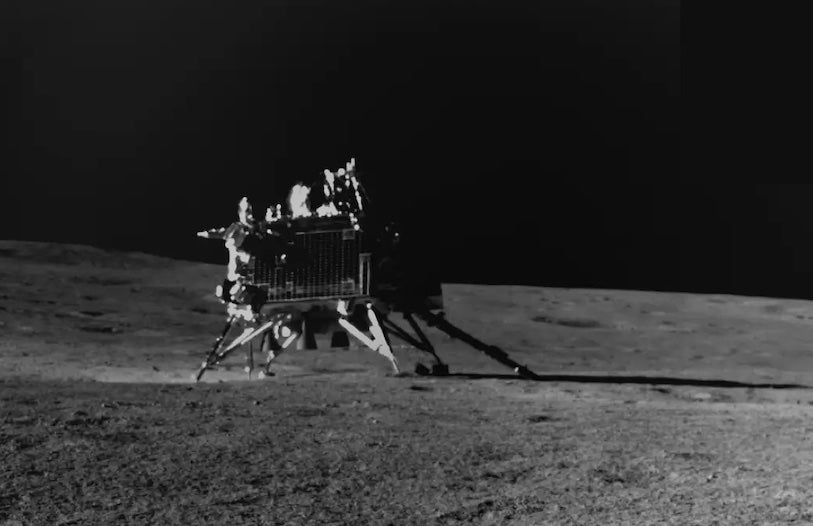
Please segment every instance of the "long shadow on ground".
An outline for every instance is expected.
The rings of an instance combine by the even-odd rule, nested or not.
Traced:
[[[494,360],[516,371],[518,375],[496,374],[468,374],[464,373],[448,374],[447,376],[475,379],[485,378],[496,379],[520,379],[541,382],[575,382],[588,383],[690,386],[728,388],[804,389],[810,389],[811,387],[799,384],[757,383],[751,383],[714,379],[695,379],[649,376],[578,375],[539,375],[512,359],[507,352],[496,346],[487,344],[449,322],[444,316],[427,311],[417,313],[430,327],[436,327],[453,338],[461,341],[482,352]],[[432,350],[433,357],[438,358]]]
[[[752,383],[715,379],[698,379],[650,376],[581,375],[558,374],[544,375],[534,374],[534,377],[525,377],[517,375],[505,374],[452,373],[447,376],[474,379],[488,379],[521,380],[544,382],[569,382],[588,383],[661,385],[729,388],[793,389],[811,389],[811,386],[799,384],[764,383]]]

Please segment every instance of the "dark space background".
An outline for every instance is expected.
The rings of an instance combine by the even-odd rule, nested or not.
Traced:
[[[728,183],[692,179],[693,168],[682,166],[680,2],[556,0],[550,2],[482,1],[357,1],[349,2],[121,0],[64,2],[19,0],[2,6],[3,124],[8,136],[2,161],[2,238],[76,242],[216,262],[225,261],[225,250],[215,242],[195,238],[195,231],[232,222],[239,197],[248,196],[258,210],[283,199],[293,181],[313,181],[324,168],[337,169],[353,156],[376,208],[402,221],[404,233],[421,244],[446,281],[721,292],[813,298],[810,206],[813,189],[810,185]]]

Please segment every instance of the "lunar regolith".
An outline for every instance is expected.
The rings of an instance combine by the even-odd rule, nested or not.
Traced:
[[[447,317],[473,335],[499,347],[541,375],[543,381],[527,381],[482,354],[429,329],[429,334],[453,373],[450,377],[388,376],[388,364],[365,348],[331,349],[327,340],[319,340],[319,350],[293,350],[274,362],[272,379],[246,381],[240,357],[195,385],[189,379],[223,321],[223,310],[211,288],[222,279],[223,267],[81,246],[5,241],[0,248],[0,524],[538,524],[756,524],[813,522],[813,441],[809,423],[813,414],[813,302],[718,295],[444,284]],[[423,357],[416,349],[394,348],[406,370]]]

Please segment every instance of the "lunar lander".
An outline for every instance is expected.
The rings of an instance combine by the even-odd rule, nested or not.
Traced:
[[[530,371],[511,360],[498,348],[480,342],[448,322],[444,317],[440,282],[429,278],[411,265],[401,252],[400,236],[392,224],[377,221],[367,213],[368,198],[357,176],[354,159],[335,172],[326,169],[319,181],[310,187],[297,183],[289,193],[286,211],[280,204],[268,208],[263,219],[257,220],[247,199],[243,197],[238,206],[238,220],[227,227],[199,232],[198,237],[222,240],[230,255],[226,278],[216,289],[216,295],[226,305],[227,317],[225,326],[194,377],[199,381],[207,370],[214,369],[236,350],[245,349],[245,369],[250,379],[255,366],[253,344],[257,343],[265,357],[258,374],[260,378],[273,374],[270,369],[271,361],[296,342],[307,348],[316,348],[315,334],[332,334],[331,343],[333,347],[348,347],[350,337],[389,360],[395,374],[401,371],[392,350],[391,337],[396,337],[432,357],[431,368],[419,363],[415,370],[419,374],[447,375],[448,367],[440,358],[418,323],[418,319],[474,346],[524,376],[533,376]],[[393,318],[399,313],[413,333],[398,325]]]

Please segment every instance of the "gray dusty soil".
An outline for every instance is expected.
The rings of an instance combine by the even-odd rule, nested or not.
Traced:
[[[388,363],[370,351],[328,349],[292,351],[275,364],[276,377],[245,382],[241,358],[195,385],[188,379],[223,322],[222,309],[210,292],[222,277],[222,267],[73,246],[0,241],[0,524],[371,524],[392,525],[697,524],[813,524],[813,363],[813,302],[646,292],[444,285],[448,318],[481,339],[496,344],[543,376],[544,382],[523,381],[476,351],[429,331],[456,376],[441,378],[387,376]],[[424,359],[415,349],[395,350],[406,369]]]

